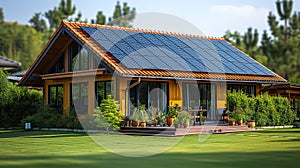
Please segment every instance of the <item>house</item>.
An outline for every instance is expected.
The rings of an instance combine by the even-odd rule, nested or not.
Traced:
[[[0,56],[0,68],[3,68],[5,70],[9,70],[15,68],[19,68],[21,65],[21,63],[15,61],[2,56]]]
[[[128,28],[116,27],[101,25],[63,21],[40,54],[21,80],[18,85],[43,87],[45,103],[57,108],[60,112],[73,106],[79,115],[92,114],[95,107],[105,98],[107,94],[111,94],[120,104],[120,110],[127,116],[132,114],[133,108],[142,104],[152,111],[156,112],[160,111],[167,112],[167,106],[177,104],[183,108],[192,109],[202,109],[206,110],[208,118],[214,120],[219,113],[217,109],[224,108],[226,103],[226,93],[228,89],[241,89],[250,94],[259,94],[265,84],[287,84],[286,80],[256,61],[222,38],[215,38],[192,35]]]

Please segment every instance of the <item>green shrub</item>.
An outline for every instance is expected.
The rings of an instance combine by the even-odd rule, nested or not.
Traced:
[[[67,115],[58,113],[57,110],[46,105],[44,105],[42,109],[39,112],[32,115],[24,118],[22,121],[22,125],[24,126],[25,122],[31,122],[32,127],[35,128],[63,128],[76,129],[80,129],[82,128],[76,113],[72,112],[72,110],[68,111],[70,112],[65,112],[69,114]]]
[[[24,87],[20,87],[8,81],[7,76],[0,68],[0,127],[20,127],[21,125],[21,120],[26,117],[32,115],[36,113],[42,108],[43,104],[43,97],[41,92],[33,90],[28,90],[28,88]]]
[[[290,101],[286,98],[280,97],[274,97],[267,94],[260,95],[256,97],[250,97],[242,92],[230,91],[227,95],[227,103],[226,105],[231,114],[234,110],[238,109],[242,109],[245,113],[245,120],[255,120],[258,126],[269,126],[284,125],[288,125],[292,123],[294,119],[295,115],[292,110],[290,105]]]
[[[119,110],[119,104],[113,99],[111,95],[107,95],[107,99],[102,100],[102,101],[99,108],[98,106],[94,111],[95,122],[97,127],[102,128],[106,128],[107,132],[108,132],[109,127],[111,127],[115,129],[115,130],[119,130],[120,129],[120,125],[122,121],[122,115]]]

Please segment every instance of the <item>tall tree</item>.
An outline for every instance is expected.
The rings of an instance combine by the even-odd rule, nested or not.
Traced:
[[[111,25],[123,27],[133,27],[130,24],[130,22],[132,22],[136,15],[136,9],[134,8],[131,9],[127,4],[126,2],[123,3],[123,7],[121,6],[119,1],[118,0],[112,17],[109,17],[109,23],[107,24]]]
[[[4,23],[4,15],[3,10],[4,9],[0,8],[0,24]]]
[[[252,29],[250,26],[245,34],[244,33],[243,40],[243,44],[244,42],[246,52],[253,56],[254,56],[255,53],[257,49],[255,48],[257,48],[258,38],[259,35],[256,28],[254,31],[254,33],[252,33]]]
[[[59,11],[57,7],[52,8],[54,9],[47,11],[49,12],[45,12],[45,16],[47,19],[51,30],[52,29],[56,29],[59,25],[62,19],[62,18],[61,14],[62,15],[61,11]]]
[[[47,27],[46,22],[42,17],[42,14],[40,13],[35,13],[33,17],[29,20],[29,24],[30,22],[31,24],[37,31],[41,32],[45,32],[47,31]]]
[[[98,11],[96,18],[96,19],[95,23],[98,24],[102,24],[102,25],[106,24],[106,17],[103,13],[102,11]]]
[[[59,8],[59,11],[63,14],[61,15],[62,19],[69,19],[69,17],[73,15],[74,13],[75,15],[76,9],[75,5],[72,5],[72,0],[67,0],[66,2],[63,0],[61,0],[60,4],[58,10]]]
[[[287,42],[287,38],[288,28],[287,29],[288,23],[289,18],[290,20],[293,5],[293,1],[291,0],[282,0],[284,1],[277,0],[276,5],[277,10],[279,17],[280,15],[280,20],[284,20],[284,32],[285,42]]]
[[[67,19],[71,20],[70,16],[71,17],[74,13],[75,15],[76,9],[75,5],[72,5],[72,0],[66,0],[68,1],[62,0],[61,1],[58,7],[55,7],[51,10],[45,13],[45,17],[46,17],[50,26],[50,29],[56,29],[59,25],[62,20]],[[77,18],[78,20],[78,17]]]

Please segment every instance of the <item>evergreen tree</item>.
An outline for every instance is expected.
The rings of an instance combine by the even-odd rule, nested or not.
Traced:
[[[109,23],[107,24],[111,25],[123,27],[131,27],[130,22],[132,22],[136,15],[136,11],[135,8],[132,8],[132,9],[128,6],[126,2],[123,3],[123,7],[121,7],[120,3],[118,0],[112,17],[109,17]]]
[[[96,22],[94,23],[99,24],[103,25],[106,24],[106,18],[102,11],[98,11],[96,18]]]
[[[293,4],[292,0],[285,0],[276,2],[277,12],[279,16],[279,20],[277,20],[277,17],[271,13],[269,14],[268,19],[269,26],[273,36],[268,37],[267,35],[264,35],[262,41],[262,47],[269,60],[270,68],[291,82],[300,82],[299,75],[300,77],[299,70],[299,46],[299,29],[300,19],[296,19],[300,16],[295,12],[291,17],[291,15]],[[284,25],[280,24],[280,20],[284,22]],[[281,9],[281,4],[282,6],[283,9]]]
[[[76,9],[75,5],[72,5],[72,0],[67,0],[66,2],[63,0],[61,0],[59,7],[60,8],[58,8],[61,13],[62,13],[61,17],[62,21],[64,19],[69,19],[69,17],[73,15],[74,13],[75,15]]]
[[[246,53],[247,53],[253,57],[254,57],[257,51],[258,37],[259,35],[256,28],[254,31],[254,33],[252,33],[252,28],[250,27],[244,35],[243,37],[243,41],[245,48]]]
[[[4,15],[3,10],[4,9],[0,8],[0,24],[4,23]]]
[[[29,24],[30,22],[32,26],[39,32],[45,32],[47,31],[47,27],[46,22],[42,17],[42,14],[40,13],[35,13],[33,17],[29,20]]]

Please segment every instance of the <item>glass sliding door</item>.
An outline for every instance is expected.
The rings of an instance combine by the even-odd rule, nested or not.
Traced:
[[[182,97],[183,95],[182,103],[183,109],[201,109],[206,110],[206,113],[203,114],[208,117],[210,119],[214,120],[216,115],[215,113],[216,105],[216,96],[215,85],[206,84],[190,83],[183,83],[182,90]]]
[[[148,112],[150,112],[150,108],[156,112],[165,112],[167,111],[168,101],[168,96],[167,98],[168,92],[168,84],[164,82],[141,82],[140,84],[134,87],[129,90],[129,114],[130,116],[133,112],[134,108],[135,108],[141,105],[145,105],[146,109],[148,109]],[[132,81],[130,84],[134,83],[136,81]]]

